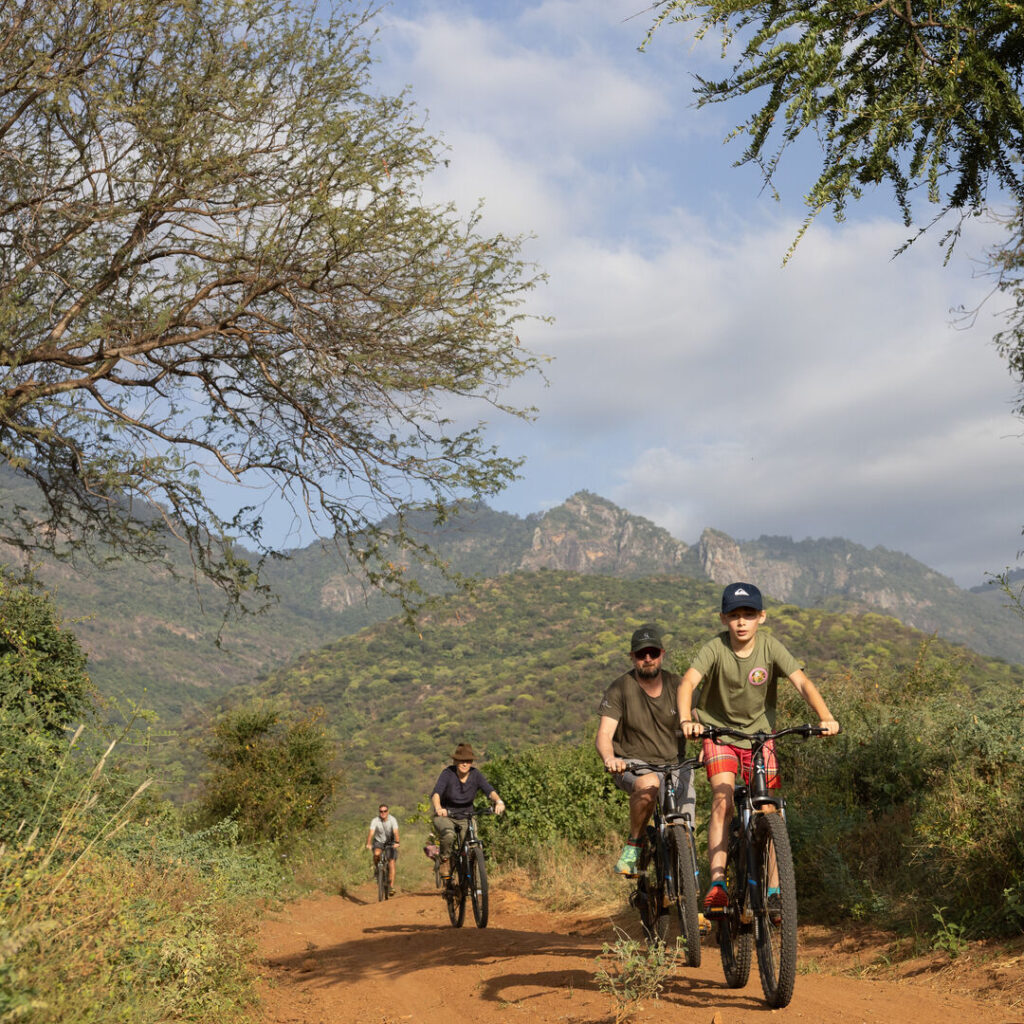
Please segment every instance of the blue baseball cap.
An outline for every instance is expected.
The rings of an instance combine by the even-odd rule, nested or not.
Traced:
[[[724,615],[738,608],[750,608],[760,612],[764,609],[762,594],[756,586],[748,583],[732,583],[725,588],[722,595],[721,611]]]

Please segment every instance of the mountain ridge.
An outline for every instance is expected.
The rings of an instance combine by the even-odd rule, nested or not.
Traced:
[[[426,517],[416,527],[461,574],[486,579],[518,572],[562,571],[629,578],[665,574],[719,585],[745,577],[774,599],[799,605],[883,612],[914,627],[1009,662],[1024,663],[1024,639],[1018,618],[989,594],[973,594],[909,556],[879,548],[869,549],[839,538],[798,541],[777,536],[742,542],[708,528],[692,546],[671,536],[667,531],[589,491],[579,491],[555,508],[523,517],[482,506],[464,507],[440,528]],[[39,563],[37,576],[56,593],[59,612],[74,625],[90,657],[90,671],[101,692],[155,708],[165,721],[173,721],[239,685],[258,680],[302,654],[391,617],[398,605],[367,588],[328,545],[312,544],[291,552],[290,560],[268,564],[267,579],[279,600],[266,614],[224,624],[220,615],[202,612],[189,582],[169,579],[148,566],[122,565],[115,571],[81,570],[63,563]],[[409,568],[428,592],[442,594],[452,589],[435,570]],[[16,562],[14,551],[3,556]]]

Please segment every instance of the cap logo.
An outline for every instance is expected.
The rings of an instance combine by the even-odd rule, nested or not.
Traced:
[[[735,596],[749,596],[749,592],[742,588],[738,588],[733,591]]]

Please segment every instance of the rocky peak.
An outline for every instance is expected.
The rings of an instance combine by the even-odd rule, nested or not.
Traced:
[[[572,496],[562,505],[545,513],[535,527],[530,548],[521,558],[520,568],[532,570],[547,568],[577,572],[622,575],[676,572],[689,548],[645,518],[632,515],[608,501],[587,491],[580,491]]]

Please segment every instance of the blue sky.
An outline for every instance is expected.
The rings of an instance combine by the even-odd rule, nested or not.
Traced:
[[[694,46],[683,26],[664,27],[644,54],[637,51],[651,19],[640,0],[444,3],[418,0],[391,4],[379,15],[374,81],[381,92],[409,86],[412,98],[450,148],[450,164],[428,182],[428,200],[454,200],[464,211],[485,200],[484,230],[535,234],[525,250],[550,277],[531,299],[532,310],[556,318],[520,332],[529,348],[553,357],[546,387],[538,379],[517,384],[512,399],[539,408],[536,422],[494,419],[489,434],[509,454],[526,455],[523,477],[494,501],[495,507],[524,515],[554,506],[579,489],[590,489],[694,543],[707,525],[744,539],[775,533],[799,538],[839,536],[906,552],[969,586],[1015,562],[1024,518],[1021,422],[1010,413],[1016,388],[991,343],[999,305],[989,303],[969,329],[953,325],[950,309],[977,305],[991,286],[977,271],[986,243],[999,236],[979,220],[944,268],[938,233],[892,259],[907,235],[886,192],[853,207],[842,225],[823,214],[784,268],[783,258],[805,214],[802,198],[816,166],[809,145],[792,154],[780,177],[781,202],[763,191],[756,167],[733,168],[742,144],[723,140],[743,113],[734,107],[694,108],[692,74],[724,75],[717,42]]]

